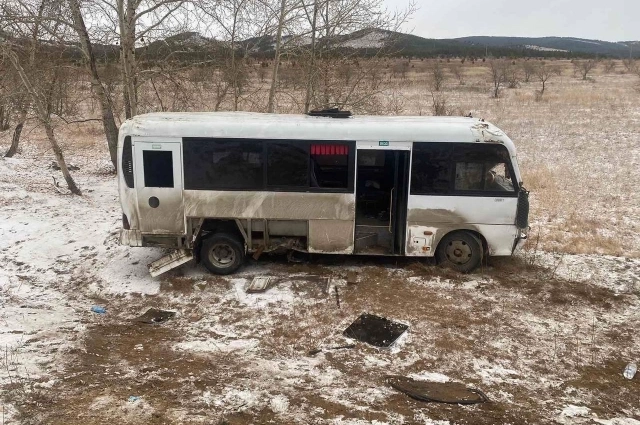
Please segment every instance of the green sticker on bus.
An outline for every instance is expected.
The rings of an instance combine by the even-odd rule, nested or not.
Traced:
[[[162,149],[162,145],[160,144],[153,144],[152,147],[152,149]]]
[[[379,141],[379,146],[389,146],[389,141]]]

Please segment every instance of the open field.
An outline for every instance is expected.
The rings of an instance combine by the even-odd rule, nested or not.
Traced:
[[[19,156],[0,160],[0,230],[0,424],[176,423],[201,424],[293,423],[306,424],[492,424],[497,423],[640,424],[640,376],[628,382],[620,375],[626,363],[640,360],[640,193],[635,187],[640,177],[640,95],[637,75],[598,71],[586,82],[573,77],[569,62],[560,62],[564,73],[550,80],[543,99],[536,102],[534,81],[505,91],[499,99],[491,99],[484,66],[464,64],[465,85],[450,79],[442,92],[451,108],[487,119],[505,130],[516,143],[525,186],[532,191],[532,241],[516,259],[494,259],[479,273],[461,276],[417,261],[318,256],[297,265],[270,256],[248,264],[239,274],[226,278],[210,276],[200,267],[187,266],[152,280],[145,265],[163,254],[160,250],[119,247],[116,238],[121,219],[115,181],[99,124],[94,122],[57,127],[68,161],[81,168],[73,174],[85,195],[74,197],[57,192],[52,183],[52,156],[41,130],[29,124]],[[474,406],[427,404],[414,401],[386,386],[385,375],[402,374],[429,380],[453,380],[481,389],[492,402]],[[341,331],[362,312],[376,313],[410,325],[408,333],[391,349],[377,349],[359,343],[354,349],[308,354],[311,349],[345,344]],[[417,60],[406,76],[389,78],[375,102],[386,113],[430,115],[432,100],[423,63]],[[141,325],[131,320],[151,307],[175,310],[178,316],[160,325]],[[244,287],[256,275],[273,276],[275,283],[265,294],[247,295]],[[346,285],[346,271],[359,271],[359,284]],[[0,149],[7,149],[9,132],[0,133]],[[106,306],[105,316],[90,312],[92,305]],[[242,109],[260,109],[248,100]],[[340,307],[336,303],[334,287],[338,288]]]

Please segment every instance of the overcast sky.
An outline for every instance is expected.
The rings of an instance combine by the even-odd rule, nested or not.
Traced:
[[[562,36],[615,41],[640,40],[640,0],[476,0],[415,0],[419,9],[408,24],[404,26],[403,31],[429,38],[451,38],[475,35],[538,37],[545,36]],[[384,0],[389,8],[405,7],[409,0]]]

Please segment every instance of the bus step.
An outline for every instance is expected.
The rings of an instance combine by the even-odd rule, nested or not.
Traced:
[[[181,249],[174,252],[170,254],[155,261],[148,265],[150,273],[152,277],[156,277],[189,261],[193,258],[193,254],[191,250]]]

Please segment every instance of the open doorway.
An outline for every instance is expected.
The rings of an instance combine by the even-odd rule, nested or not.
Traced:
[[[356,221],[355,244],[355,253],[377,255],[399,255],[404,253],[404,245],[406,222],[407,196],[409,159],[409,151],[395,150],[381,150],[363,149],[357,151]]]

